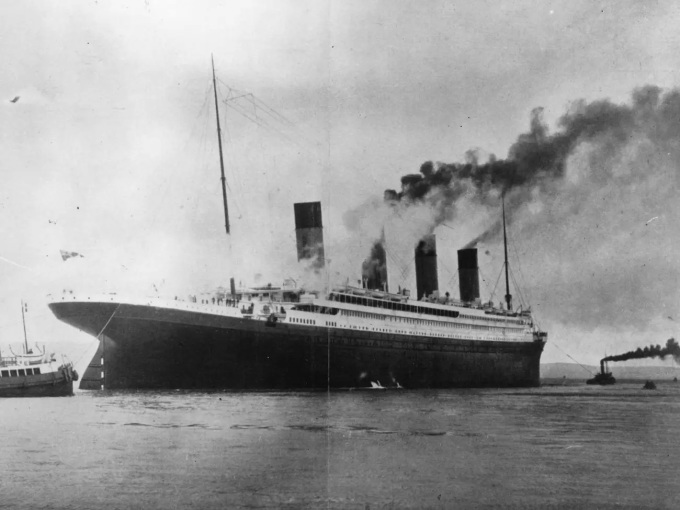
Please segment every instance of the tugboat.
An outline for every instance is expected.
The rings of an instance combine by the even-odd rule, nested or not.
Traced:
[[[616,380],[613,376],[611,372],[608,371],[608,367],[605,361],[601,359],[600,364],[601,368],[600,373],[596,374],[593,378],[587,380],[586,384],[592,385],[596,384],[601,385],[610,385],[615,384]]]
[[[24,315],[24,306],[22,302],[22,319],[24,319],[24,354],[13,354],[9,357],[0,357],[0,398],[7,397],[34,397],[57,396],[73,396],[73,381],[78,381],[78,375],[70,362],[58,363],[54,354],[47,354],[45,347],[34,354],[32,349],[28,349]]]

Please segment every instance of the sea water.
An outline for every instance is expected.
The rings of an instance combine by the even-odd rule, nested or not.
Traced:
[[[657,383],[658,390],[642,390],[643,381],[606,387],[579,385],[516,389],[412,391],[407,390],[326,392],[195,392],[179,391],[93,392],[77,391],[74,398],[0,399],[0,507],[17,509],[238,508],[329,508],[333,509],[434,508],[680,508],[680,383]]]

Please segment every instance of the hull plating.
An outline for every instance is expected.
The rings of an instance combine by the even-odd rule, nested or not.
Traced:
[[[539,384],[539,366],[543,342],[496,342],[461,340],[279,323],[272,325],[262,321],[159,307],[111,303],[57,302],[49,305],[59,319],[101,339],[100,349],[90,365],[96,368],[85,374],[82,382],[98,388],[92,373],[103,373],[98,382],[108,389],[145,388],[171,388],[272,389],[365,387],[378,382],[382,385],[412,388],[535,386]]]
[[[0,381],[0,398],[11,397],[42,397],[69,396],[73,395],[73,381],[66,378],[60,372],[54,374],[34,375],[21,377],[3,378]]]

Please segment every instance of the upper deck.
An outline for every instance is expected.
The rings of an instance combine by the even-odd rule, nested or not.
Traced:
[[[288,300],[276,300],[284,296],[280,289],[267,287],[245,291],[234,298],[229,293],[213,298],[191,296],[187,301],[175,298],[171,300],[158,298],[132,299],[114,295],[81,297],[71,294],[62,296],[61,301],[81,302],[84,307],[97,302],[112,303],[105,322],[120,314],[125,314],[128,306],[139,306],[259,321],[272,321],[302,327],[323,327],[342,330],[349,329],[411,335],[482,340],[532,340],[533,320],[529,310],[517,313],[480,305],[462,303],[448,298],[433,297],[428,300],[413,301],[406,293],[396,294],[352,287],[333,288],[329,293],[294,291],[287,295]]]
[[[532,325],[531,310],[525,310],[518,313],[492,307],[488,304],[484,306],[465,303],[446,297],[434,297],[417,301],[411,300],[408,294],[397,294],[351,287],[344,288],[335,289],[329,293],[328,300],[333,302],[354,305],[361,307],[369,307],[392,311],[399,315],[403,314],[425,316],[446,317],[455,319],[482,320],[486,322],[520,325]]]

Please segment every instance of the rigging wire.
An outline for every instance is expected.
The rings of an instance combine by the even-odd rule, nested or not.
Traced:
[[[490,297],[489,296],[489,300],[492,300],[493,295],[493,291],[495,291],[495,289],[492,290],[487,280],[483,274],[480,268],[478,268],[478,272],[479,276],[483,282],[487,293]]]
[[[301,148],[303,147],[296,141],[291,138],[282,131],[270,125],[266,122],[264,122],[246,110],[240,105],[236,103],[224,102],[226,106],[245,118],[251,122],[264,129],[277,134],[288,141],[296,145]]]
[[[554,346],[560,351],[589,373],[589,374],[594,375],[590,370],[590,369],[586,367],[579,362],[565,351],[559,347],[559,345],[553,340],[549,343]]]
[[[327,162],[326,167],[331,171],[330,156],[330,146],[328,142],[324,143],[311,136],[309,136],[288,118],[251,93],[232,88],[227,84],[218,78],[218,82],[228,89],[229,94],[225,100],[227,106],[249,121],[262,128],[276,134],[282,138],[297,146],[304,151],[313,151],[313,155],[304,152],[298,155]],[[359,173],[363,173],[365,169],[349,164],[345,164],[345,168],[352,169]],[[267,115],[269,119],[257,115],[258,110]],[[245,101],[249,106],[243,105]],[[314,161],[316,165],[320,161]]]
[[[286,132],[289,127],[295,127],[294,123],[265,103],[257,98],[251,93],[242,92],[227,85],[221,80],[217,81],[222,85],[219,89],[220,102],[225,105],[224,112],[225,117],[230,111],[268,133],[272,134],[286,141],[291,145],[298,148],[297,157],[309,157],[304,145]],[[262,140],[258,154],[261,160],[256,163],[257,167],[264,164],[265,152]],[[234,178],[241,195],[243,195],[243,185],[237,172],[233,172]],[[224,124],[230,140],[233,139],[226,117]],[[236,208],[239,214],[242,215],[240,201],[236,193]],[[240,166],[234,162],[232,153],[227,150],[233,168]],[[222,95],[222,87],[227,89],[227,95]],[[297,137],[303,138],[297,129]],[[276,167],[276,158],[272,163]],[[314,165],[319,163],[314,160]],[[234,115],[229,117],[233,119]]]
[[[528,307],[529,302],[525,296],[519,283],[515,275],[514,266],[516,265],[520,279],[523,281],[523,285],[526,286],[526,281],[521,270],[521,260],[518,253],[514,237],[510,235],[511,241],[508,243],[514,252],[516,264],[512,266],[508,262],[508,271],[512,280],[515,291],[519,299],[520,305],[523,308]]]
[[[490,296],[490,300],[493,300],[495,296],[495,293],[498,288],[499,283],[502,275],[503,273],[504,267],[502,266],[500,270],[495,284]]]
[[[73,360],[73,365],[74,367],[78,365],[79,365],[80,361],[84,358],[85,355],[89,353],[92,348],[92,346],[88,346],[87,349],[84,348],[81,353],[79,357],[74,361]]]
[[[229,90],[229,96],[223,101],[229,106],[236,105],[242,115],[262,127],[268,128],[276,132],[290,141],[297,144],[295,140],[292,139],[281,130],[276,128],[265,118],[257,115],[259,110],[273,121],[283,124],[287,128],[297,131],[296,136],[304,141],[308,146],[318,150],[324,150],[325,144],[310,138],[303,134],[299,127],[292,121],[258,98],[254,94],[241,91],[232,88],[221,80],[217,80]],[[252,107],[252,111],[240,103],[241,101],[246,102]]]
[[[529,289],[529,287],[522,271],[521,263],[521,259],[516,245],[516,240],[512,241],[511,245],[515,253],[515,257],[517,261],[517,268],[519,275],[523,288]],[[530,300],[530,296],[527,295],[527,304],[531,302]]]
[[[451,273],[452,275],[447,282],[447,286],[448,286],[455,289],[455,284],[457,280],[458,282],[459,276],[458,271]]]
[[[521,290],[515,277],[515,273],[514,273],[513,269],[510,269],[510,276],[513,282],[516,291],[519,298],[520,305],[523,309],[528,306],[528,304]]]
[[[410,273],[410,267],[405,263],[404,263],[402,258],[395,254],[390,250],[385,249],[385,252],[388,259],[392,261],[400,275],[401,279],[401,285],[403,288],[406,279]]]
[[[230,191],[232,191],[231,187],[227,178],[226,173],[225,174],[225,184],[226,188]],[[217,90],[217,95],[221,97],[221,92],[219,89],[215,89]],[[226,123],[226,112],[224,112],[225,118],[224,122]],[[216,112],[216,114],[217,116],[219,112]],[[221,130],[221,124],[220,126],[220,132]]]
[[[210,88],[209,86],[205,89],[203,102],[196,115],[194,118],[189,134],[182,148],[182,153],[186,153],[188,147],[196,132],[201,117],[205,118],[206,113],[208,110],[207,106],[210,95]],[[171,183],[176,181],[171,178],[165,178],[165,179],[161,179],[161,183],[156,191],[156,196],[159,196],[161,200],[161,204],[167,206],[168,195],[170,191]],[[159,207],[154,209],[151,216],[151,227],[155,226],[159,218],[161,211],[165,210],[165,207]],[[179,171],[178,165],[172,165],[175,171]]]
[[[243,100],[249,103],[253,106],[253,111],[256,115],[258,110],[268,116],[273,120],[282,123],[295,130],[299,130],[299,128],[291,121],[258,98],[256,98],[253,93],[242,96]],[[232,99],[239,99],[238,96]]]
[[[212,81],[210,84],[206,84],[203,103],[197,114],[192,128],[182,151],[184,153],[190,142],[196,138],[197,148],[197,159],[195,167],[203,174],[207,173],[208,159],[206,154],[208,151],[208,129],[210,108],[208,106],[212,93]],[[191,198],[187,200],[187,214],[193,211],[192,219],[196,220],[196,212],[200,194],[194,194]],[[169,182],[174,182],[174,179],[163,179],[163,186],[167,187]],[[202,120],[200,133],[197,128],[199,119]],[[176,164],[174,169],[179,170],[179,165]],[[164,208],[158,208],[159,211]]]
[[[224,145],[224,153],[228,161],[228,168],[230,169],[233,176],[235,185],[238,189],[239,193],[234,194],[232,197],[232,202],[234,205],[235,211],[237,214],[236,219],[243,215],[242,214],[240,206],[240,197],[243,193],[243,186],[237,170],[239,165],[237,165],[233,152],[229,150],[233,142],[227,119],[226,111],[225,114],[223,134],[226,134],[226,142]]]
[[[453,281],[457,276],[457,271],[450,271],[446,263],[442,260],[438,258],[438,262],[439,266],[445,270],[447,272],[452,275],[449,279],[446,286],[449,287],[451,286],[451,281]]]
[[[273,117],[280,120],[285,123],[294,128],[298,128],[295,124],[287,118],[258,98],[251,93],[251,100],[261,106],[268,113]]]
[[[287,142],[292,146],[298,149],[296,157],[301,157],[310,160],[313,165],[318,165],[322,156],[315,146],[313,155],[309,150],[309,146],[307,146],[288,134],[279,126],[275,126],[261,118],[254,115],[243,106],[236,103],[225,101],[226,108],[233,111],[243,118],[267,132]],[[260,155],[263,155],[264,151],[260,151]]]
[[[233,154],[229,149],[232,142],[231,133],[228,127],[228,122],[229,118],[227,114],[227,110],[223,108],[223,123],[224,127],[223,132],[225,132],[226,130],[228,143],[224,145],[223,153],[227,153],[229,160],[229,171],[225,172],[225,183],[227,188],[231,193],[231,203],[234,204],[234,208],[237,215],[235,219],[242,217],[242,210],[240,197],[243,192],[242,180],[240,177],[239,167]],[[230,180],[228,176],[232,176],[234,186],[240,190],[240,193],[233,193],[234,189],[230,186]],[[220,102],[226,104],[221,88],[218,88],[218,94]]]
[[[293,122],[285,116],[251,93],[231,88],[229,85],[218,79],[218,81],[228,89],[231,95],[227,98],[227,101],[235,101],[241,99],[249,103],[253,106],[253,111],[256,113],[258,109],[276,121],[282,123],[295,130],[300,131],[300,128]],[[325,144],[318,141],[313,141],[312,145],[324,148]]]

